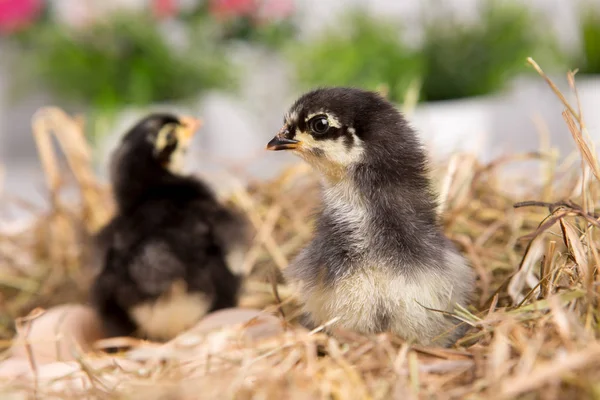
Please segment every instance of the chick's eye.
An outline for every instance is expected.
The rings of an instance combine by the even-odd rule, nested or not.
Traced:
[[[326,117],[318,117],[310,121],[310,127],[313,132],[318,134],[322,134],[326,132],[327,131],[329,127],[329,123]]]
[[[176,137],[175,130],[171,130],[167,132],[166,139],[168,143],[172,143],[176,141]]]

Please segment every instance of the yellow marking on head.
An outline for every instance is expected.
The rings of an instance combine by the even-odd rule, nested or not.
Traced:
[[[316,140],[311,134],[301,131],[297,128],[294,138],[300,141],[299,147],[293,151],[325,176],[332,184],[342,179],[346,175],[348,167],[359,162],[363,157],[364,149],[359,139],[355,136],[353,145],[349,148],[345,145],[343,137],[335,139]],[[316,152],[310,150],[315,150]]]
[[[160,152],[175,141],[175,148],[169,158],[168,162],[165,166],[168,170],[175,174],[179,174],[183,171],[185,153],[189,147],[193,138],[195,132],[200,125],[199,120],[192,120],[196,122],[190,123],[185,119],[183,119],[183,125],[173,123],[164,125],[157,135],[154,143],[155,151]]]
[[[154,142],[155,151],[156,150],[159,152],[163,150],[166,146],[170,144],[172,140],[177,140],[176,132],[178,125],[174,123],[165,124],[159,131]]]

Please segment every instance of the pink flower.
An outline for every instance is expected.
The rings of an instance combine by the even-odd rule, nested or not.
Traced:
[[[257,19],[261,22],[265,23],[275,21],[279,21],[287,18],[293,13],[294,9],[294,4],[293,0],[262,0],[259,12],[258,11]]]
[[[32,24],[40,14],[43,8],[43,0],[0,0],[0,32],[5,34],[15,32]]]
[[[257,7],[257,4],[255,0],[211,0],[210,5],[210,12],[220,19],[226,19],[252,15],[255,11]]]
[[[158,18],[163,19],[175,16],[178,11],[178,7],[177,0],[152,0],[152,11],[154,15]]]

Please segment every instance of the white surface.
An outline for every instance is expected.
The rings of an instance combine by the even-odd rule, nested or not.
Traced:
[[[593,78],[581,79],[578,84],[579,97],[582,104],[582,114],[591,138],[599,147],[600,143],[600,76]]]
[[[424,141],[436,158],[446,158],[456,152],[467,152],[479,155],[482,160],[489,160],[490,145],[489,141],[494,129],[493,120],[500,102],[496,95],[483,98],[435,102],[421,105],[415,110],[414,115],[408,118],[419,132]]]

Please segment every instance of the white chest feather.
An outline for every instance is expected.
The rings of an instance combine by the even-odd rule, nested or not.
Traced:
[[[233,274],[237,276],[241,276],[245,275],[249,272],[244,269],[245,265],[246,251],[246,247],[239,245],[241,246],[235,246],[229,250],[226,256],[226,263],[227,267]]]
[[[336,223],[343,227],[345,231],[351,232],[348,238],[352,242],[355,247],[364,248],[368,247],[368,235],[365,235],[369,228],[368,223],[368,211],[365,203],[358,192],[353,187],[351,183],[345,180],[343,180],[334,185],[325,185],[323,192],[325,211]]]
[[[414,340],[425,345],[432,342],[444,343],[443,338],[438,342],[437,337],[442,335],[451,327],[451,323],[439,312],[428,310],[452,311],[455,303],[464,304],[472,283],[472,272],[462,257],[449,251],[446,258],[446,268],[443,272],[435,269],[425,269],[411,280],[388,266],[366,266],[357,268],[356,272],[330,285],[324,284],[312,287],[300,284],[305,311],[309,313],[314,323],[323,324],[337,318],[332,327],[338,326],[364,333],[378,333],[383,322],[390,331],[408,340]]]
[[[169,340],[193,326],[207,313],[210,308],[210,302],[206,295],[197,292],[191,293],[187,292],[184,286],[177,282],[173,286],[170,292],[166,293],[155,301],[151,302],[147,302],[134,307],[130,311],[131,316],[138,326],[141,332],[153,339],[162,340]]]

